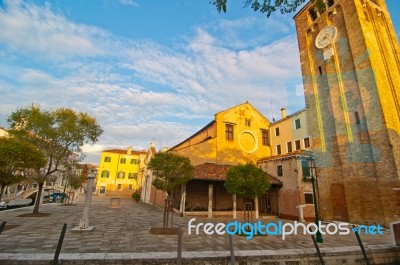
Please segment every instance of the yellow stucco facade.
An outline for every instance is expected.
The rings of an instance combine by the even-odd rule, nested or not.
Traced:
[[[260,158],[271,155],[269,128],[270,122],[257,110],[250,104],[250,103],[247,102],[220,112],[215,115],[215,119],[199,131],[184,141],[170,149],[171,150],[189,158],[194,166],[205,163],[211,163],[229,165],[236,165],[240,163],[252,162],[255,163]]]
[[[270,128],[272,156],[282,155],[294,152],[299,150],[303,150],[310,149],[312,145],[311,141],[312,141],[311,137],[309,133],[306,114],[306,109],[303,109],[292,114],[287,116],[285,109],[282,109],[282,119],[272,124]]]
[[[106,150],[102,152],[96,183],[96,194],[103,195],[130,195],[135,191],[139,189],[138,176],[140,172],[140,163],[146,155],[146,151],[133,151],[130,147],[126,150],[115,149],[111,150]]]

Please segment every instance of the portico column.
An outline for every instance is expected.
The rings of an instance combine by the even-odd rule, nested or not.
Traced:
[[[209,184],[208,193],[209,200],[208,201],[208,218],[212,218],[212,214],[213,198],[213,184]]]
[[[237,219],[237,215],[236,200],[236,194],[234,194],[232,195],[233,207],[233,219]]]
[[[258,197],[255,197],[254,199],[255,209],[256,215],[255,213],[255,218],[258,219],[259,219],[259,208],[258,201]]]
[[[186,184],[185,184],[181,186],[181,198],[180,211],[182,216],[184,216],[185,212],[185,208],[186,192]]]

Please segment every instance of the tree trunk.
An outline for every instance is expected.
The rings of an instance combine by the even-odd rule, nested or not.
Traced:
[[[1,202],[4,191],[6,187],[6,185],[2,185],[0,189],[0,202]]]
[[[41,196],[43,191],[44,181],[40,181],[42,182],[38,182],[38,192],[36,198],[34,207],[33,212],[33,213],[37,213],[39,212],[39,208],[41,200]]]

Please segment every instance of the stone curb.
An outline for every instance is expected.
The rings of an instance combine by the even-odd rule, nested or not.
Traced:
[[[60,254],[59,260],[61,264],[123,264],[128,261],[142,264],[155,264],[176,261],[177,252],[148,252],[146,253],[70,253]],[[291,249],[269,250],[239,250],[235,251],[235,257],[239,260],[252,259],[262,257],[263,260],[268,260],[310,258],[316,259],[316,249]],[[0,253],[0,264],[47,264],[53,260],[54,254],[35,254],[13,253]],[[183,252],[181,257],[185,260],[210,260],[229,261],[229,251],[199,251],[197,252]],[[344,256],[353,255],[360,255],[361,251],[359,247],[352,246],[350,247],[320,248],[324,257]],[[368,248],[369,252],[375,254],[382,252],[390,252],[399,253],[400,259],[400,247],[395,247],[391,245],[370,245]]]

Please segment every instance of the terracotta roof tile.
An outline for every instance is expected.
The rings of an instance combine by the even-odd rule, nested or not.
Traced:
[[[195,175],[194,179],[208,180],[212,180],[225,181],[226,179],[226,174],[227,170],[232,166],[230,165],[218,165],[214,163],[206,163],[195,166]],[[281,181],[277,178],[268,174],[269,180],[272,185],[282,186],[282,181]]]

